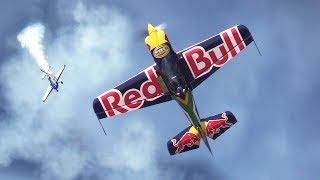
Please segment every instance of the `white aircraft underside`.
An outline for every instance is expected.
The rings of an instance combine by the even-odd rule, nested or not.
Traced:
[[[60,68],[56,74],[57,75],[52,75],[52,73],[50,69],[50,68],[46,71],[45,71],[41,69],[42,72],[44,72],[42,76],[42,78],[43,80],[46,76],[48,79],[50,84],[49,85],[47,88],[47,89],[42,99],[42,100],[44,103],[52,91],[54,89],[58,91],[58,87],[59,83],[62,83],[62,81],[59,82],[59,80],[66,66],[67,65],[64,65],[60,67]]]

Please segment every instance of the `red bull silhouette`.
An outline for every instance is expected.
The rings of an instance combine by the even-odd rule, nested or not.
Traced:
[[[199,145],[200,141],[200,139],[199,135],[196,134],[191,132],[187,132],[177,141],[176,139],[172,139],[171,141],[174,147],[176,147],[176,149],[175,153],[179,153],[184,150],[186,146],[190,148],[195,145]]]
[[[214,136],[214,135],[219,134],[221,129],[229,128],[234,124],[226,122],[228,121],[228,116],[227,118],[226,113],[222,113],[222,117],[220,119],[210,120],[208,121],[205,130],[206,128],[206,135],[211,138],[215,137]]]

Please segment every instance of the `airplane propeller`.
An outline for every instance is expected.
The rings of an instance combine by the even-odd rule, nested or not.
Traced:
[[[139,38],[144,38],[148,35],[148,31],[145,27],[143,30],[139,31],[138,31],[137,35],[138,33],[138,38],[141,39]],[[167,29],[167,24],[166,23],[162,23],[158,25],[155,27],[157,30],[163,30]]]
[[[166,23],[162,23],[155,27],[157,30],[165,30],[167,28],[167,24]]]

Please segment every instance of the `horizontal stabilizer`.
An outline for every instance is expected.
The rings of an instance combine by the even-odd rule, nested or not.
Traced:
[[[235,117],[230,111],[226,111],[226,112],[213,116],[203,119],[201,119],[201,126],[203,130],[206,134],[206,136],[210,138],[215,139],[225,132],[228,129],[237,122],[236,118]]]
[[[188,151],[199,148],[200,142],[200,135],[197,129],[192,126],[190,126],[188,127],[173,138],[172,139],[168,141],[167,145],[170,155],[172,155]]]

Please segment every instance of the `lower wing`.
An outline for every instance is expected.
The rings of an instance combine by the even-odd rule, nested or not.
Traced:
[[[161,85],[162,81],[161,78],[155,69],[156,65],[154,64],[123,83],[114,88],[103,93],[93,100],[93,108],[99,120],[100,119],[105,118],[135,110],[160,103],[172,100],[170,94],[166,92],[165,88]]]
[[[51,85],[49,85],[42,99],[42,100],[44,103],[50,94],[52,90],[53,89]]]

